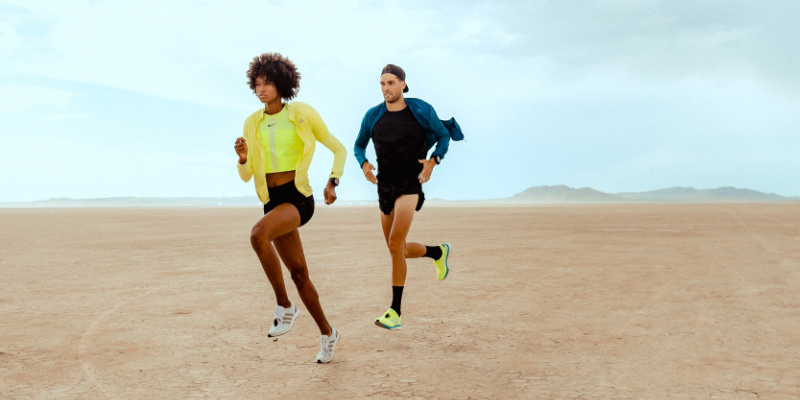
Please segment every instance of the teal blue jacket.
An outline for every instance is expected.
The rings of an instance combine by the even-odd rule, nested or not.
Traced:
[[[436,143],[436,147],[430,157],[439,156],[442,160],[448,149],[450,140],[460,141],[464,138],[460,127],[453,117],[446,121],[440,119],[431,105],[422,100],[414,98],[405,98],[405,102],[416,119],[421,125],[425,131],[429,149]],[[384,101],[382,103],[368,110],[362,121],[361,128],[355,143],[354,152],[360,167],[366,162],[366,148],[373,135],[373,129],[379,119],[384,115],[387,109]]]

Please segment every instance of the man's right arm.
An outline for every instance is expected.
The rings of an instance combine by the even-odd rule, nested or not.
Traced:
[[[364,163],[367,162],[366,153],[366,148],[370,140],[370,136],[368,124],[368,120],[369,112],[363,118],[360,130],[355,142],[354,149],[354,154],[358,162],[360,167],[363,167]]]

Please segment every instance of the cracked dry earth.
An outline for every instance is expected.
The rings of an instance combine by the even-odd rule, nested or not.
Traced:
[[[439,283],[430,259],[410,260],[404,300],[403,330],[389,332],[372,325],[390,301],[390,259],[383,243],[377,207],[318,206],[314,219],[300,231],[311,273],[330,321],[343,334],[333,362],[325,366],[314,363],[320,336],[304,306],[291,333],[277,338],[266,337],[275,298],[249,244],[249,229],[259,217],[259,208],[0,209],[0,399],[249,399],[284,398],[391,399],[797,399],[800,385],[800,204],[768,205],[709,204],[705,205],[572,205],[550,206],[426,206],[416,217],[409,239],[430,244],[447,241],[453,245],[451,276]],[[290,298],[300,301],[287,275]]]

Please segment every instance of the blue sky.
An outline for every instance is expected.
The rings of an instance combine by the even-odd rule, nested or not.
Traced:
[[[610,192],[641,191],[677,186],[704,188],[731,186],[800,197],[800,88],[797,1],[704,1],[341,1],[0,1],[0,203],[57,198],[228,196],[254,196],[252,184],[239,181],[233,144],[247,115],[262,106],[247,86],[245,73],[251,58],[263,52],[279,52],[293,59],[303,75],[298,100],[311,103],[350,152],[338,196],[344,200],[375,200],[375,188],[363,178],[351,151],[364,111],[381,101],[378,79],[384,64],[395,63],[405,68],[411,96],[433,103],[441,118],[457,117],[468,140],[455,143],[425,189],[428,198],[481,199],[508,197],[531,186],[562,184]],[[310,173],[316,193],[320,194],[332,162],[331,153],[319,145]]]

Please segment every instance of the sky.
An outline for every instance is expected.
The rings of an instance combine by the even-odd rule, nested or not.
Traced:
[[[377,200],[376,187],[365,180],[351,151],[366,109],[381,103],[380,71],[387,62],[399,65],[406,71],[407,95],[432,103],[441,119],[457,118],[467,140],[450,143],[449,151],[424,187],[426,197],[453,200],[505,198],[540,184],[590,188],[610,193],[654,190],[681,185],[703,189],[730,186],[800,197],[800,46],[799,3],[793,0],[763,2],[728,0],[471,1],[467,0],[420,1],[204,1],[0,0],[0,202],[36,201],[54,198],[161,197],[256,197],[253,185],[239,180],[233,146],[248,115],[262,106],[247,85],[246,71],[252,58],[264,52],[278,52],[292,59],[303,76],[297,100],[311,104],[349,152],[338,195],[341,200]],[[332,153],[318,145],[309,175],[316,194],[320,196],[332,164]]]

